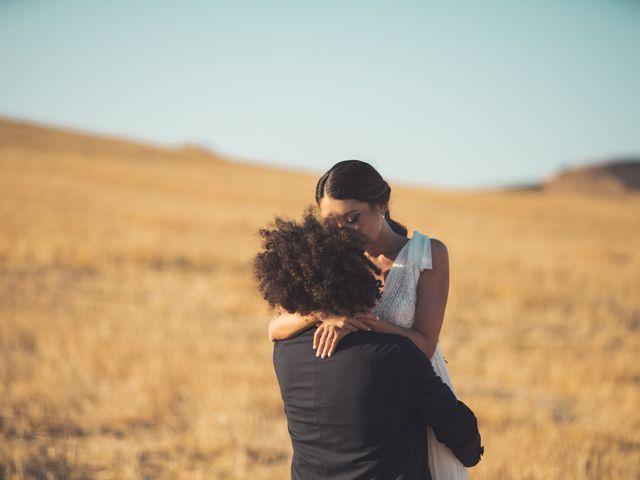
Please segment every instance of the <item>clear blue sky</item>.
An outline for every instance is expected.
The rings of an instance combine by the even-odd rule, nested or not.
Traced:
[[[339,159],[358,158],[372,162],[387,179],[434,186],[477,187],[538,180],[562,167],[611,157],[640,154],[640,1],[627,0],[450,1],[272,1],[0,0],[0,115],[118,135],[169,145],[192,141],[222,152],[262,162],[323,172]]]

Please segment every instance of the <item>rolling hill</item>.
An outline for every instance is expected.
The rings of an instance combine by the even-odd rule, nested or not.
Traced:
[[[567,169],[556,174],[547,179],[544,184],[545,191],[578,192],[597,195],[617,195],[629,193],[640,193],[640,160],[636,159],[604,161],[583,166]]]

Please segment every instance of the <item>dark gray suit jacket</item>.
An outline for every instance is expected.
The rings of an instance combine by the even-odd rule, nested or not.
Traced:
[[[403,336],[361,331],[349,334],[342,339],[332,357],[323,359],[316,357],[312,345],[314,326],[295,337],[275,342],[273,358],[276,375],[279,383],[293,448],[291,476],[294,480],[334,479],[339,480],[426,480],[431,479],[427,464],[426,425],[431,425],[438,440],[447,445],[466,467],[478,463],[483,452],[476,417],[465,404],[457,400],[448,386],[436,375],[428,358],[410,340]]]

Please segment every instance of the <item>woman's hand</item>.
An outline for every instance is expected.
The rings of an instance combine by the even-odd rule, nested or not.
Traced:
[[[358,330],[371,330],[370,326],[367,323],[367,321],[375,320],[377,318],[372,312],[364,312],[362,313],[358,313],[351,317],[347,316],[321,315],[319,318],[322,324],[339,328],[354,332]]]
[[[321,322],[317,324],[318,327],[314,335],[313,344],[313,348],[316,349],[316,355],[322,358],[329,357],[332,355],[340,340],[349,333],[359,330],[372,330],[366,322],[373,321],[377,318],[371,311],[357,314],[352,317],[342,316],[321,316]]]

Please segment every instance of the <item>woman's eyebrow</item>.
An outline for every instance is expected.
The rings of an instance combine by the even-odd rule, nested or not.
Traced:
[[[356,213],[359,211],[357,210],[353,210],[349,211],[343,214],[343,216],[346,215],[348,215],[352,213]]]

